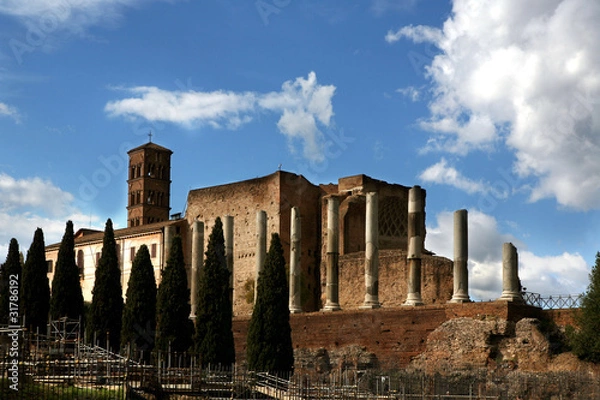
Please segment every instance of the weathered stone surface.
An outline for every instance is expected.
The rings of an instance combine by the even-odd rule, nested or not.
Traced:
[[[328,350],[324,348],[312,349],[296,349],[294,354],[295,358],[295,370],[310,374],[313,373],[321,374],[328,373],[332,371],[360,370],[370,369],[379,367],[377,357],[374,353],[368,351],[364,346],[350,345],[338,349]]]
[[[333,196],[327,197],[327,256],[326,261],[327,265],[326,280],[326,300],[324,310],[329,311],[336,311],[340,310],[339,301],[339,200]]]
[[[446,373],[484,368],[491,370],[515,370],[531,372],[582,371],[591,372],[595,369],[587,363],[583,363],[570,353],[552,354],[552,344],[540,328],[540,320],[533,318],[522,318],[517,323],[497,318],[456,318],[442,324],[428,336],[426,350],[411,361],[411,367],[431,373]]]
[[[513,322],[492,318],[488,319],[456,318],[444,323],[430,334],[427,340],[426,350],[414,359],[410,366],[429,372],[446,371],[450,372],[455,370],[484,368],[488,365],[490,357],[494,352],[498,339],[504,337],[514,330]]]
[[[468,214],[467,210],[464,209],[455,211],[454,216],[454,267],[453,272],[454,290],[452,299],[449,301],[456,303],[466,302],[470,301],[468,293],[468,270],[467,266],[468,262]]]
[[[349,369],[356,354],[373,354],[360,356],[359,365],[366,365],[366,359],[371,357],[369,362],[383,370],[412,367],[444,373],[481,366],[487,369],[501,369],[508,372],[513,369],[531,370],[535,368],[542,368],[547,359],[547,370],[558,371],[576,371],[568,357],[553,355],[554,340],[545,343],[543,333],[549,334],[547,324],[543,330],[532,317],[551,320],[558,315],[555,311],[545,310],[513,302],[496,301],[492,302],[449,303],[414,307],[381,308],[374,310],[342,310],[334,313],[328,312],[305,313],[291,315],[292,340],[295,351],[313,352],[319,349],[327,350],[333,368]],[[237,362],[243,365],[246,353],[246,337],[249,317],[234,317],[233,326]],[[572,310],[560,310],[560,321],[571,321]],[[335,359],[336,352],[345,352],[347,358]],[[557,330],[564,329],[564,325],[558,324]],[[534,353],[541,352],[541,356]]]
[[[290,235],[291,239],[289,270],[289,309],[291,313],[297,313],[302,312],[301,301],[301,267],[301,218],[298,207],[293,206],[291,210],[291,231]]]
[[[503,279],[503,291],[499,300],[521,302],[523,301],[518,273],[518,253],[516,247],[511,243],[503,243],[503,250],[502,273]]]
[[[371,309],[380,307],[379,296],[379,239],[378,216],[378,196],[376,192],[369,192],[366,196],[366,230],[365,239],[366,243],[365,254],[365,286],[366,292],[364,297],[364,301],[360,308]]]
[[[407,256],[407,252],[402,250],[379,250],[379,301],[383,307],[392,307],[401,306],[407,297],[407,282],[409,270]],[[422,278],[421,298],[426,305],[445,303],[452,297],[453,285],[452,270],[453,266],[452,261],[446,258],[428,255],[423,255],[421,259],[422,271]],[[342,309],[357,309],[363,303],[363,297],[359,294],[364,292],[364,252],[340,255],[339,283],[339,303]]]
[[[550,344],[548,340],[540,330],[539,325],[539,320],[532,318],[524,318],[517,322],[516,324],[514,337],[508,337],[499,343],[497,352],[498,362],[510,362],[520,369],[530,371],[541,371],[546,370],[551,357]]]

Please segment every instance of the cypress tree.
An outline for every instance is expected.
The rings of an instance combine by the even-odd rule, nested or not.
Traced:
[[[195,340],[196,352],[200,355],[203,365],[211,364],[232,365],[235,361],[235,351],[232,327],[232,306],[230,298],[229,273],[226,262],[222,220],[218,216],[209,237],[204,265],[199,274],[196,313],[196,333]]]
[[[590,282],[587,290],[582,300],[581,307],[576,315],[577,331],[572,335],[571,342],[574,354],[583,360],[600,363],[600,251],[596,255],[595,265],[592,268],[590,275]]]
[[[48,320],[50,294],[49,281],[47,275],[47,263],[45,255],[45,250],[44,235],[41,228],[37,228],[34,234],[33,241],[27,253],[27,258],[23,269],[22,292],[22,311],[25,318],[27,328],[34,332],[39,328],[40,332],[45,333]]]
[[[108,340],[111,351],[118,352],[120,348],[120,340],[123,306],[121,275],[112,221],[108,219],[105,226],[102,251],[95,270],[95,278],[88,318],[88,340],[94,337],[103,346]]]
[[[136,254],[132,267],[126,293],[126,300],[123,315],[121,340],[125,344],[130,344],[132,350],[136,352],[144,351],[148,356],[154,347],[156,323],[156,308],[157,288],[154,273],[154,268],[152,264],[150,254],[146,245],[142,245]]]
[[[271,373],[288,373],[293,370],[294,360],[292,342],[288,301],[289,297],[289,290],[287,281],[284,255],[279,235],[275,232],[272,236],[269,250],[266,256],[264,267],[258,278],[257,297],[248,329],[247,342],[247,360],[249,369],[257,371],[267,371]]]
[[[10,242],[6,261],[2,266],[0,273],[0,324],[5,324],[16,325],[20,324],[19,317],[15,317],[11,312],[15,312],[20,316],[22,311],[18,308],[20,303],[19,294],[20,288],[22,284],[22,271],[20,258],[18,241],[13,237]],[[11,306],[11,302],[18,307]]]
[[[177,235],[173,238],[166,267],[163,269],[161,282],[158,289],[157,296],[156,316],[157,320],[156,343],[157,349],[164,352],[170,350],[174,352],[182,352],[187,350],[191,344],[193,326],[189,318],[191,309],[190,302],[190,293],[188,286],[183,254],[181,237]]]
[[[62,239],[58,254],[54,278],[53,277],[50,304],[50,314],[53,321],[62,317],[67,317],[73,319],[79,319],[83,314],[83,296],[80,283],[79,270],[75,262],[74,243],[74,231],[72,221],[68,221],[66,225],[65,233]]]

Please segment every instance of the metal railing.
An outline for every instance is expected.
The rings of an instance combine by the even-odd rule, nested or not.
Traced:
[[[551,295],[544,297],[540,293],[522,292],[523,298],[526,304],[548,310],[557,309],[563,309],[580,308],[584,294],[573,294]]]

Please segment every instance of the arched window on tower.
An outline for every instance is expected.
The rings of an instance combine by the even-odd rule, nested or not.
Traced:
[[[152,205],[153,204],[155,203],[155,192],[151,190],[150,190],[148,194],[147,203]]]

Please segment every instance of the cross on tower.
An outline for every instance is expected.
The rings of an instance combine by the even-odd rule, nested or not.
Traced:
[[[149,138],[149,143],[153,142],[152,141],[152,136],[153,136],[150,130],[148,134]]]

